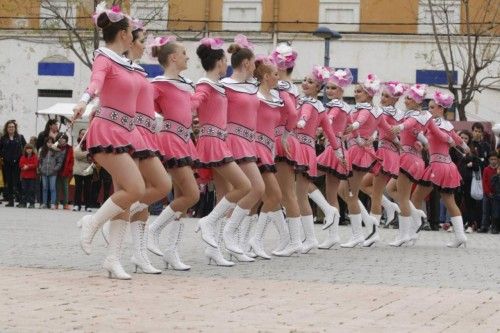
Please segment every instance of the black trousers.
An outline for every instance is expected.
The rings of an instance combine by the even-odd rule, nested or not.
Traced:
[[[76,207],[77,205],[80,209],[82,205],[82,194],[83,196],[83,204],[86,208],[90,207],[91,203],[90,199],[90,195],[92,180],[92,175],[84,176],[78,175],[74,175],[75,181],[74,204]]]
[[[9,203],[13,203],[16,196],[19,200],[20,194],[20,176],[19,161],[4,161],[3,169],[4,171],[4,180],[6,189],[5,194],[5,198]]]
[[[34,205],[35,201],[35,191],[37,179],[23,179],[21,180],[22,188],[22,194],[23,194],[21,198],[20,203],[25,204],[30,204]]]

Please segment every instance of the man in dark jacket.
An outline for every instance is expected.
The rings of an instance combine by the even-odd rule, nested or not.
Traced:
[[[15,120],[10,120],[5,123],[3,135],[0,139],[0,156],[3,160],[3,167],[5,179],[4,180],[6,188],[5,194],[5,198],[8,202],[7,207],[13,207],[14,205],[15,196],[20,197],[19,193],[20,189],[20,172],[19,163],[22,152],[26,142],[24,137],[17,132],[17,124]]]

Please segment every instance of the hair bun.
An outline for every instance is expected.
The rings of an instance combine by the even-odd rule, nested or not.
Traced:
[[[239,44],[234,43],[230,45],[227,51],[228,53],[232,54],[236,53],[241,50],[241,46],[237,45]]]
[[[100,14],[97,19],[97,26],[102,29],[103,29],[108,26],[111,22],[109,18],[108,17],[105,12],[104,12]]]

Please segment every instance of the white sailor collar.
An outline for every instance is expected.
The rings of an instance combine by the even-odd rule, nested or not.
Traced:
[[[298,107],[302,106],[304,104],[309,104],[313,106],[319,113],[323,112],[326,110],[322,102],[315,98],[304,96],[303,96],[299,98],[298,103]]]
[[[454,128],[454,127],[451,122],[441,117],[437,118],[434,119],[434,120],[439,128],[444,130],[448,132],[451,132]]]
[[[226,95],[224,86],[219,82],[215,82],[210,79],[206,77],[201,77],[196,84],[198,85],[201,84],[207,84],[209,85],[215,90],[219,93],[223,95]]]
[[[270,92],[271,96],[271,100],[267,98],[259,91],[257,92],[257,96],[261,102],[262,102],[273,108],[283,107],[284,106],[284,102],[279,96],[279,92],[276,90],[272,89]]]
[[[252,95],[257,94],[258,90],[258,82],[255,80],[249,80],[241,82],[233,79],[233,78],[228,77],[221,80],[220,79],[221,84],[226,88],[230,89],[234,91],[242,93],[250,94]]]
[[[334,108],[335,107],[340,109],[346,113],[349,114],[351,111],[352,110],[350,105],[343,101],[338,99],[331,99],[326,105],[326,107],[330,108]]]
[[[432,117],[431,113],[427,111],[411,110],[409,111],[407,111],[405,115],[405,118],[409,118],[411,117],[417,120],[421,125],[425,126],[427,123]]]
[[[94,51],[94,59],[98,57],[97,56],[101,55],[106,57],[114,62],[119,65],[127,69],[128,70],[133,71],[134,69],[133,64],[132,66],[132,61],[123,56],[118,54],[112,50],[106,47],[101,47]]]
[[[393,106],[384,106],[383,108],[382,106],[383,113],[387,115],[392,116],[395,120],[399,122],[400,121],[405,117],[405,113],[397,108],[396,108]]]
[[[283,80],[280,80],[278,81],[277,90],[281,91],[285,91],[297,97],[300,95],[299,90],[297,86],[291,82]]]
[[[180,75],[176,79],[166,78],[166,77],[162,75],[163,76],[158,76],[153,79],[151,83],[155,83],[164,82],[169,83],[173,85],[180,90],[187,92],[193,93],[194,91],[194,86],[193,81],[184,77]]]
[[[148,74],[147,73],[143,67],[138,64],[134,62],[132,62],[132,65],[133,69],[146,77],[147,77]]]

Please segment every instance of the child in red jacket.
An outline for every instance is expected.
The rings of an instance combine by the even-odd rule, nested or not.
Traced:
[[[24,208],[29,204],[29,208],[35,208],[35,189],[37,174],[38,159],[34,151],[34,146],[29,143],[25,145],[23,155],[21,156],[19,164],[20,168],[20,176],[21,180],[22,192],[20,203],[17,207]]]
[[[65,134],[61,134],[58,139],[58,148],[64,155],[64,161],[62,166],[58,173],[57,177],[56,188],[58,198],[56,206],[60,203],[63,205],[63,209],[70,209],[68,204],[69,194],[69,184],[73,176],[74,154],[72,146],[68,144],[68,136]]]

